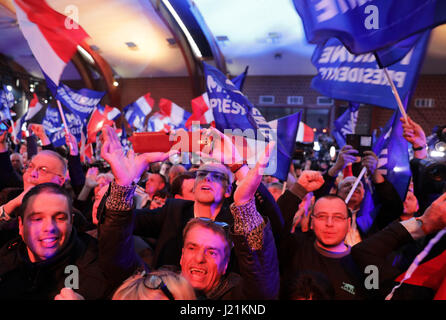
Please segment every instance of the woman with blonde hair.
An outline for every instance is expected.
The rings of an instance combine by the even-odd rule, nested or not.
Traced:
[[[196,296],[193,288],[185,278],[174,272],[166,270],[159,270],[148,273],[144,272],[134,275],[129,278],[117,289],[112,298],[114,300],[195,300]]]

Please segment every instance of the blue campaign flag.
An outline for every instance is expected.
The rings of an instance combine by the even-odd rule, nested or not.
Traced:
[[[295,8],[302,19],[307,40],[312,43],[321,45],[331,38],[335,37],[339,39],[349,51],[355,54],[362,54],[385,48],[411,36],[435,27],[446,22],[446,1],[442,0],[356,0],[352,1],[336,0],[293,0]]]
[[[374,54],[370,53],[356,56],[349,53],[339,40],[332,38],[323,46],[318,46],[315,51],[312,58],[312,62],[318,71],[318,75],[313,78],[312,83],[312,87],[326,96],[338,99],[358,102],[375,105],[396,110],[398,106],[384,72],[377,64]],[[418,72],[422,62],[429,38],[429,34],[427,33],[422,35],[413,48],[402,60],[388,68],[390,76],[394,82],[397,89],[402,100],[404,100],[411,90],[417,78]]]
[[[354,134],[358,117],[360,103],[350,103],[348,108],[334,123],[334,129],[332,133],[340,149],[346,144],[346,138],[347,134]]]
[[[425,31],[427,32],[417,34],[401,41],[394,45],[375,51],[375,57],[378,64],[380,68],[388,67],[402,60],[411,50],[415,46],[419,39],[426,35],[427,38],[431,31]]]
[[[58,109],[48,105],[46,111],[45,115],[43,119],[42,124],[52,144],[56,147],[62,146],[66,144],[65,137],[65,132],[62,120]],[[62,107],[63,109],[66,122],[71,134],[73,134],[78,142],[80,142],[82,133],[83,123],[82,119],[76,114],[72,112],[64,107]]]
[[[249,65],[245,69],[245,71],[239,75],[235,77],[231,80],[234,85],[240,90],[238,91],[243,91],[243,87],[247,74]]]
[[[411,177],[408,147],[407,141],[402,136],[403,131],[399,111],[395,111],[393,116],[388,122],[381,135],[373,146],[372,150],[378,157],[378,165],[376,170],[380,170],[389,182],[391,182],[397,191],[402,201],[404,201],[406,196]],[[361,207],[361,212],[360,217],[357,222],[361,226],[362,230],[368,230],[373,222],[373,217],[375,217],[379,208],[379,204],[375,202],[373,191],[370,187],[365,185],[365,198]]]
[[[61,104],[73,113],[77,114],[83,121],[85,128],[87,124],[87,120],[95,108],[99,103],[105,94],[105,92],[96,91],[85,88],[79,90],[75,90],[61,83],[59,86],[56,86],[54,82],[44,73],[48,88],[49,88],[55,98],[59,100]]]
[[[289,167],[285,168],[279,164],[288,161],[281,156],[289,154],[286,147],[281,141],[277,139],[277,130],[272,129],[258,109],[254,107],[251,103],[229,79],[216,68],[203,62],[206,80],[206,84],[210,107],[212,110],[215,121],[216,128],[222,132],[229,132],[236,135],[242,135],[248,139],[256,140],[256,153],[258,156],[263,154],[265,143],[272,141],[276,141],[276,147],[265,170],[265,174],[276,176],[279,180],[286,180],[288,175]],[[256,163],[248,163],[253,165]]]
[[[3,89],[4,90],[0,89],[0,120],[12,120],[12,116],[11,115],[10,110],[14,105],[14,96],[12,92],[8,90],[6,86],[4,85],[3,84]]]

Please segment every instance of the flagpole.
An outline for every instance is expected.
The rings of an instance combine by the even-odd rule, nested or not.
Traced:
[[[364,175],[367,169],[366,167],[363,167],[360,173],[351,189],[345,200],[345,202],[347,205],[349,201],[358,185],[360,181]]]
[[[396,100],[400,111],[405,120],[406,124],[408,122],[407,115],[398,92],[394,84],[394,83],[389,74],[387,68],[383,68],[385,74],[390,85],[394,96]]]
[[[65,133],[68,134],[69,132],[67,124],[65,118],[60,101],[59,100],[55,100],[57,101],[58,108],[62,119],[62,121],[64,125]],[[70,143],[70,150],[72,149],[71,142]]]

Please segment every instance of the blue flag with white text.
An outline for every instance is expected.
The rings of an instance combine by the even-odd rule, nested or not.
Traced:
[[[324,95],[332,98],[375,105],[396,110],[398,106],[393,94],[386,76],[383,69],[379,68],[373,53],[369,53],[357,56],[350,54],[338,39],[334,38],[328,41],[324,46],[318,46],[315,51],[312,58],[312,62],[319,72],[312,80],[312,87]],[[412,89],[417,78],[427,45],[429,34],[427,33],[422,35],[411,51],[401,60],[388,68],[388,72],[394,83],[402,100],[404,100]]]
[[[235,77],[231,80],[234,85],[240,90],[238,91],[243,91],[243,86],[247,75],[248,69],[248,65],[245,69],[245,71],[239,75]]]
[[[334,123],[334,129],[332,135],[335,139],[339,147],[342,148],[346,143],[346,138],[347,134],[354,134],[358,117],[359,109],[359,104],[350,103],[348,108]]]
[[[281,157],[290,153],[281,141],[277,139],[277,130],[272,129],[258,109],[254,107],[251,103],[229,79],[216,68],[203,62],[205,72],[206,84],[210,107],[212,110],[217,129],[224,133],[227,129],[234,135],[242,135],[249,140],[255,140],[255,152],[257,156],[263,154],[266,144],[271,141],[276,141],[276,147],[265,170],[265,174],[274,176],[281,180],[286,180],[288,175],[289,167],[282,166],[281,163],[286,163],[287,159]],[[248,163],[253,165],[256,163]]]
[[[442,0],[371,0],[351,1],[329,0],[293,0],[295,7],[303,22],[306,38],[310,43],[322,45],[331,38],[335,37],[339,39],[349,51],[355,54],[363,54],[394,45],[398,42],[416,34],[446,23],[446,1]]]
[[[8,90],[6,86],[4,85],[3,84],[3,89],[0,88],[0,120],[12,120],[12,118],[10,110],[14,105],[14,103],[15,99],[13,94],[12,91]]]
[[[65,132],[63,123],[58,109],[48,105],[46,111],[45,115],[42,122],[43,127],[44,127],[48,137],[53,145],[57,148],[66,144],[65,137]],[[82,119],[78,115],[74,113],[62,106],[64,113],[66,122],[70,133],[74,135],[77,141],[80,142],[82,133],[83,123]]]

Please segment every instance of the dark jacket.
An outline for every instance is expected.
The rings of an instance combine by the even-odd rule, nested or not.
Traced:
[[[65,268],[69,265],[77,265],[79,272],[79,290],[74,290],[86,299],[102,299],[109,298],[121,283],[132,272],[138,267],[142,265],[140,258],[135,254],[128,254],[127,249],[134,251],[134,243],[132,234],[133,228],[133,215],[129,212],[120,212],[107,210],[99,234],[98,240],[85,233],[78,233],[74,227],[67,245],[53,257],[41,262],[31,263],[28,257],[26,246],[20,237],[2,247],[0,251],[0,299],[37,299],[42,300],[53,299],[65,285],[65,281],[69,274],[65,274]]]
[[[254,251],[250,249],[245,238],[243,236],[231,234],[234,245],[234,251],[239,265],[240,275],[232,272],[223,277],[219,285],[207,295],[206,299],[215,300],[270,300],[277,299],[279,291],[279,272],[277,252],[270,224],[268,223],[264,229],[263,242],[263,246],[261,250]]]
[[[99,266],[98,242],[93,238],[86,234],[77,234],[74,228],[68,243],[57,255],[47,260],[35,263],[31,263],[29,259],[26,246],[22,239],[18,238],[12,241],[0,249],[0,299],[25,299],[52,300],[65,286],[65,280],[73,273],[69,272],[65,273],[66,266],[75,265],[79,271],[79,289],[75,291],[87,299],[99,299],[107,297],[112,289],[107,283],[107,278],[101,270]]]
[[[188,221],[194,217],[194,202],[180,199],[167,199],[166,204],[161,208],[153,210],[144,209],[136,210],[135,225],[134,234],[146,238],[152,238],[156,239],[155,253],[151,267],[158,268],[164,265],[174,265],[179,266],[183,241],[182,233],[184,228]],[[272,196],[264,186],[260,185],[256,194],[256,207],[259,213],[268,218],[271,223],[272,230],[274,235],[278,235],[283,227],[283,220],[279,209]],[[221,209],[215,220],[225,222],[229,225],[233,225],[233,218],[228,206],[232,203],[231,198],[225,200]],[[228,268],[232,270],[237,270],[236,265],[232,265]]]

